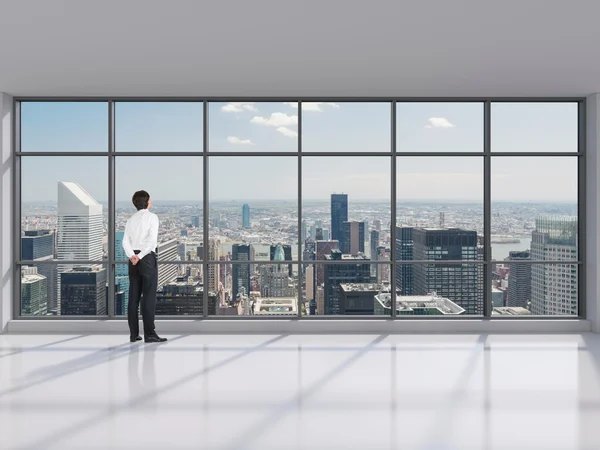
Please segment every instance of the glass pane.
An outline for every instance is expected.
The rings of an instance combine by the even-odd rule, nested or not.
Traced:
[[[533,251],[515,251],[510,254],[504,263],[494,265],[492,292],[493,315],[504,316],[539,315],[578,315],[578,264],[526,264],[521,261],[532,260]],[[576,260],[576,253],[569,254],[565,252],[564,260]]]
[[[39,263],[21,267],[21,314],[25,316],[88,316],[107,315],[107,289],[108,283],[106,265],[75,265],[47,264]]]
[[[578,148],[578,103],[492,103],[491,108],[491,151],[496,152],[576,152]]]
[[[211,242],[216,251],[209,260],[216,261],[222,256],[231,255],[233,260],[237,257],[260,261],[271,260],[297,260],[298,244],[298,188],[297,179],[298,157],[210,157],[210,203],[209,217],[210,225],[209,234]]]
[[[301,233],[303,237],[303,259],[307,261],[325,259],[332,249],[339,249],[342,253],[352,255],[360,254],[374,260],[391,253],[390,178],[390,158],[386,157],[303,157],[303,220]]]
[[[127,261],[122,245],[126,220],[137,211],[132,203],[132,197],[135,191],[145,189],[150,195],[152,202],[151,212],[157,214],[159,221],[158,257],[162,261],[190,261],[198,260],[198,250],[202,254],[203,242],[203,161],[201,156],[157,157],[116,157],[115,167],[116,179],[116,261]],[[156,174],[144,182],[140,174]]]
[[[258,152],[298,152],[298,124],[297,103],[255,103],[251,102],[241,103],[232,102],[226,103],[215,103],[209,105],[210,118],[209,123],[209,147],[211,152],[243,152],[247,151]]]
[[[396,268],[396,288],[399,294],[400,301],[438,303],[436,308],[440,309],[440,313],[433,312],[421,313],[427,315],[434,314],[445,314],[482,315],[484,303],[484,277],[483,264],[448,264],[439,263],[435,264],[398,264]]]
[[[397,260],[407,261],[416,260],[460,260],[471,261],[483,259],[483,157],[446,157],[442,158],[420,157],[397,157],[397,215],[396,248]]]
[[[203,152],[203,104],[199,102],[118,102],[115,106],[115,143],[117,151],[132,152],[164,152],[168,151],[181,152]]]
[[[223,263],[216,265],[210,264],[208,278],[209,292],[215,292],[218,300],[216,315],[229,316],[297,316],[298,276],[297,264],[267,264]],[[228,256],[223,261],[231,260]],[[234,262],[241,259],[233,259]]]
[[[547,225],[539,225],[543,228],[538,230],[538,219],[548,216],[556,216],[560,223],[563,219],[577,229],[577,157],[564,157],[495,157],[491,161],[492,185],[492,215],[491,219],[492,243],[492,258],[501,261],[507,258],[511,251],[522,251],[531,249],[532,241],[539,232],[545,233]],[[540,250],[534,258],[546,261],[555,255],[549,247],[544,250]],[[569,245],[576,249],[577,236],[572,236]]]
[[[177,316],[194,315],[199,316],[203,315],[203,305],[204,285],[203,268],[201,264],[158,264],[158,280],[156,298],[156,315],[170,315]],[[128,311],[130,288],[127,264],[117,264],[115,271],[115,315],[126,316]],[[217,298],[215,292],[209,292],[209,314],[216,312]]]
[[[397,152],[483,152],[484,112],[483,103],[451,103],[447,102],[435,103],[422,102],[416,103],[403,103],[397,103]]]
[[[366,103],[362,102],[354,103],[314,103],[308,102],[302,104],[302,151],[308,152],[391,152],[391,103]]]
[[[21,151],[44,152],[108,152],[108,104],[104,102],[21,102]]]
[[[108,159],[104,157],[33,157],[22,157],[21,192],[21,251],[23,260],[45,261],[50,259],[67,260],[100,261],[107,257],[108,177],[107,173]]]
[[[304,276],[302,311],[302,315],[382,315],[389,316],[391,312],[391,264],[369,264],[369,259],[363,255],[341,255],[339,250],[333,250],[323,258],[327,261],[343,260],[349,264],[339,263],[335,264],[319,263],[307,264],[303,266]]]

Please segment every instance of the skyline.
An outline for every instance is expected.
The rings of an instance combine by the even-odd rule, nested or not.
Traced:
[[[254,199],[292,199],[297,197],[298,156],[244,156],[243,152],[298,151],[297,106],[284,103],[210,103],[208,124],[210,193],[213,202],[235,198]],[[483,197],[483,155],[436,157],[426,156],[429,151],[483,152],[483,103],[397,103],[397,198],[476,201]],[[302,156],[303,198],[325,200],[330,192],[343,191],[358,200],[389,198],[392,156],[340,156],[358,151],[390,152],[391,148],[391,109],[389,103],[303,103],[302,149],[311,152],[341,152],[339,156]],[[203,156],[196,154],[185,156],[119,156],[120,151],[140,152],[163,151],[202,151],[202,103],[116,103],[116,145],[115,172],[117,201],[126,201],[135,190],[146,188],[157,201],[181,197],[202,200]],[[571,152],[577,149],[577,104],[563,103],[493,103],[492,108],[492,151]],[[107,151],[108,140],[107,103],[24,103],[22,109],[22,151]],[[492,198],[499,201],[527,200],[564,202],[577,199],[577,157],[551,157],[491,156]],[[24,201],[55,199],[53,184],[59,181],[77,181],[97,199],[108,198],[108,160],[106,156],[29,156],[22,156],[22,197]],[[423,156],[400,156],[402,150],[420,152]],[[222,151],[242,152],[236,157],[218,156]],[[142,183],[140,174],[157,175]]]

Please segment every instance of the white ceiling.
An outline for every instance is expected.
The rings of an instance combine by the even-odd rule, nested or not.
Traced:
[[[600,90],[600,0],[585,0],[239,0],[0,0],[0,91],[21,96],[324,96],[583,96]]]

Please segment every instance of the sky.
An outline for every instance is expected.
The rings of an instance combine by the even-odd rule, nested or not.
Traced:
[[[212,201],[296,199],[298,193],[298,156],[243,157],[244,152],[296,152],[298,148],[298,105],[294,103],[210,103],[208,116],[209,150],[216,155],[209,158],[209,196]],[[397,103],[397,151],[424,153],[421,157],[397,157],[397,198],[401,200],[468,201],[481,202],[483,197],[483,158],[479,156],[451,157],[427,157],[427,152],[483,152],[483,103]],[[389,152],[391,147],[391,105],[387,103],[304,103],[302,114],[302,150],[309,152]],[[203,110],[201,102],[160,103],[139,102],[116,104],[115,131],[116,151],[143,152],[160,151],[199,152],[203,144]],[[49,102],[22,104],[22,151],[106,152],[108,145],[108,107],[106,103]],[[577,148],[577,105],[569,103],[496,103],[492,105],[491,126],[492,152],[575,152]],[[577,157],[503,157],[492,158],[492,201],[551,202],[575,202],[577,197]],[[328,200],[331,193],[347,193],[354,200],[390,200],[391,156],[306,156],[302,158],[303,199]],[[173,157],[125,156],[116,158],[116,201],[128,201],[135,190],[148,189],[156,203],[162,200],[202,201],[203,160],[200,156],[192,155]],[[22,157],[22,201],[56,201],[58,181],[76,181],[100,202],[108,198],[108,159],[104,157],[32,157]],[[240,156],[217,156],[222,151],[241,152]]]

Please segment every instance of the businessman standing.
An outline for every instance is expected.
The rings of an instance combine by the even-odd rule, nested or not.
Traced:
[[[128,320],[130,331],[130,342],[135,342],[141,340],[139,333],[139,323],[138,310],[141,302],[141,306],[144,330],[144,339],[146,343],[164,342],[168,339],[159,337],[156,332],[154,323],[156,302],[156,295],[158,279],[158,270],[156,250],[158,242],[158,235],[159,221],[157,216],[149,211],[152,205],[149,193],[143,190],[133,193],[132,202],[138,211],[127,220],[123,241],[123,248],[129,260],[129,293]]]

